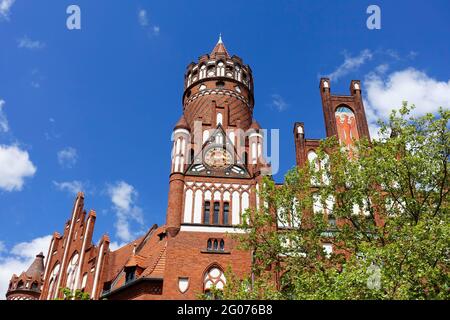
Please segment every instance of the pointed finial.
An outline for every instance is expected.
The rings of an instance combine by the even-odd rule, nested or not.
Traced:
[[[222,33],[219,34],[219,39],[218,43],[221,44],[219,43],[223,43],[222,38]]]

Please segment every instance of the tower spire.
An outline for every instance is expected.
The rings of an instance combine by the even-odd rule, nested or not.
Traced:
[[[226,49],[222,39],[222,33],[219,34],[219,39],[216,45],[210,55],[213,58],[220,55],[227,57],[225,58],[230,58],[230,56],[227,51],[227,49]]]

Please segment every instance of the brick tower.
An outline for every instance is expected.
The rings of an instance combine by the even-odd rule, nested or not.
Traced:
[[[175,298],[195,298],[197,294],[206,292],[213,282],[220,288],[225,281],[223,273],[228,266],[237,274],[248,274],[251,263],[251,253],[237,250],[235,241],[228,235],[240,231],[233,227],[241,223],[242,214],[247,208],[256,206],[258,201],[256,192],[261,176],[261,169],[266,166],[262,156],[263,137],[258,124],[253,118],[254,103],[252,70],[238,56],[230,56],[221,38],[211,53],[201,56],[196,63],[189,64],[186,72],[183,99],[183,114],[174,129],[172,159],[167,216],[167,233],[168,239],[166,270],[164,285],[164,293]]]

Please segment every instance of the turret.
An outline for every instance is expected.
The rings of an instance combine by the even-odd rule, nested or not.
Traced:
[[[6,295],[7,300],[38,300],[40,296],[41,292],[41,288],[43,283],[44,265],[44,256],[42,252],[37,255],[35,259],[28,269],[19,276],[14,274],[11,279],[9,285]]]
[[[243,63],[242,59],[236,56],[230,56],[223,42],[221,36],[218,42],[210,54],[206,54],[201,56],[196,63],[189,64],[185,75],[183,101],[183,107],[184,115],[189,126],[193,128],[195,120],[201,121],[205,129],[213,127],[220,121],[226,130],[228,126],[235,128],[239,127],[245,131],[251,126],[254,102],[253,91],[253,78],[251,68]],[[231,113],[229,107],[233,107]]]

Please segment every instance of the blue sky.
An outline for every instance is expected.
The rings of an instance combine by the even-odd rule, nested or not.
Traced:
[[[0,264],[6,274],[13,262],[27,263],[31,253],[24,253],[20,244],[27,242],[37,250],[54,231],[61,231],[73,205],[74,195],[71,189],[80,185],[86,192],[86,208],[97,210],[95,240],[107,232],[113,241],[120,243],[145,230],[154,223],[163,224],[165,219],[170,162],[171,132],[182,111],[181,100],[185,67],[200,55],[211,51],[221,32],[228,51],[243,58],[253,69],[255,88],[255,117],[265,129],[280,129],[280,172],[275,178],[281,182],[284,174],[295,163],[292,130],[294,121],[305,121],[307,138],[322,138],[325,134],[318,84],[320,76],[332,75],[332,92],[348,94],[350,79],[361,79],[370,123],[386,116],[390,108],[399,106],[403,99],[417,104],[417,113],[435,111],[439,105],[450,107],[450,43],[450,1],[230,1],[223,3],[207,1],[152,1],[58,0],[22,1],[0,0]],[[381,7],[381,31],[366,28],[367,8],[372,3]],[[81,7],[81,30],[68,30],[66,9],[72,3]],[[128,234],[121,233],[116,227],[117,222],[126,223]]]

